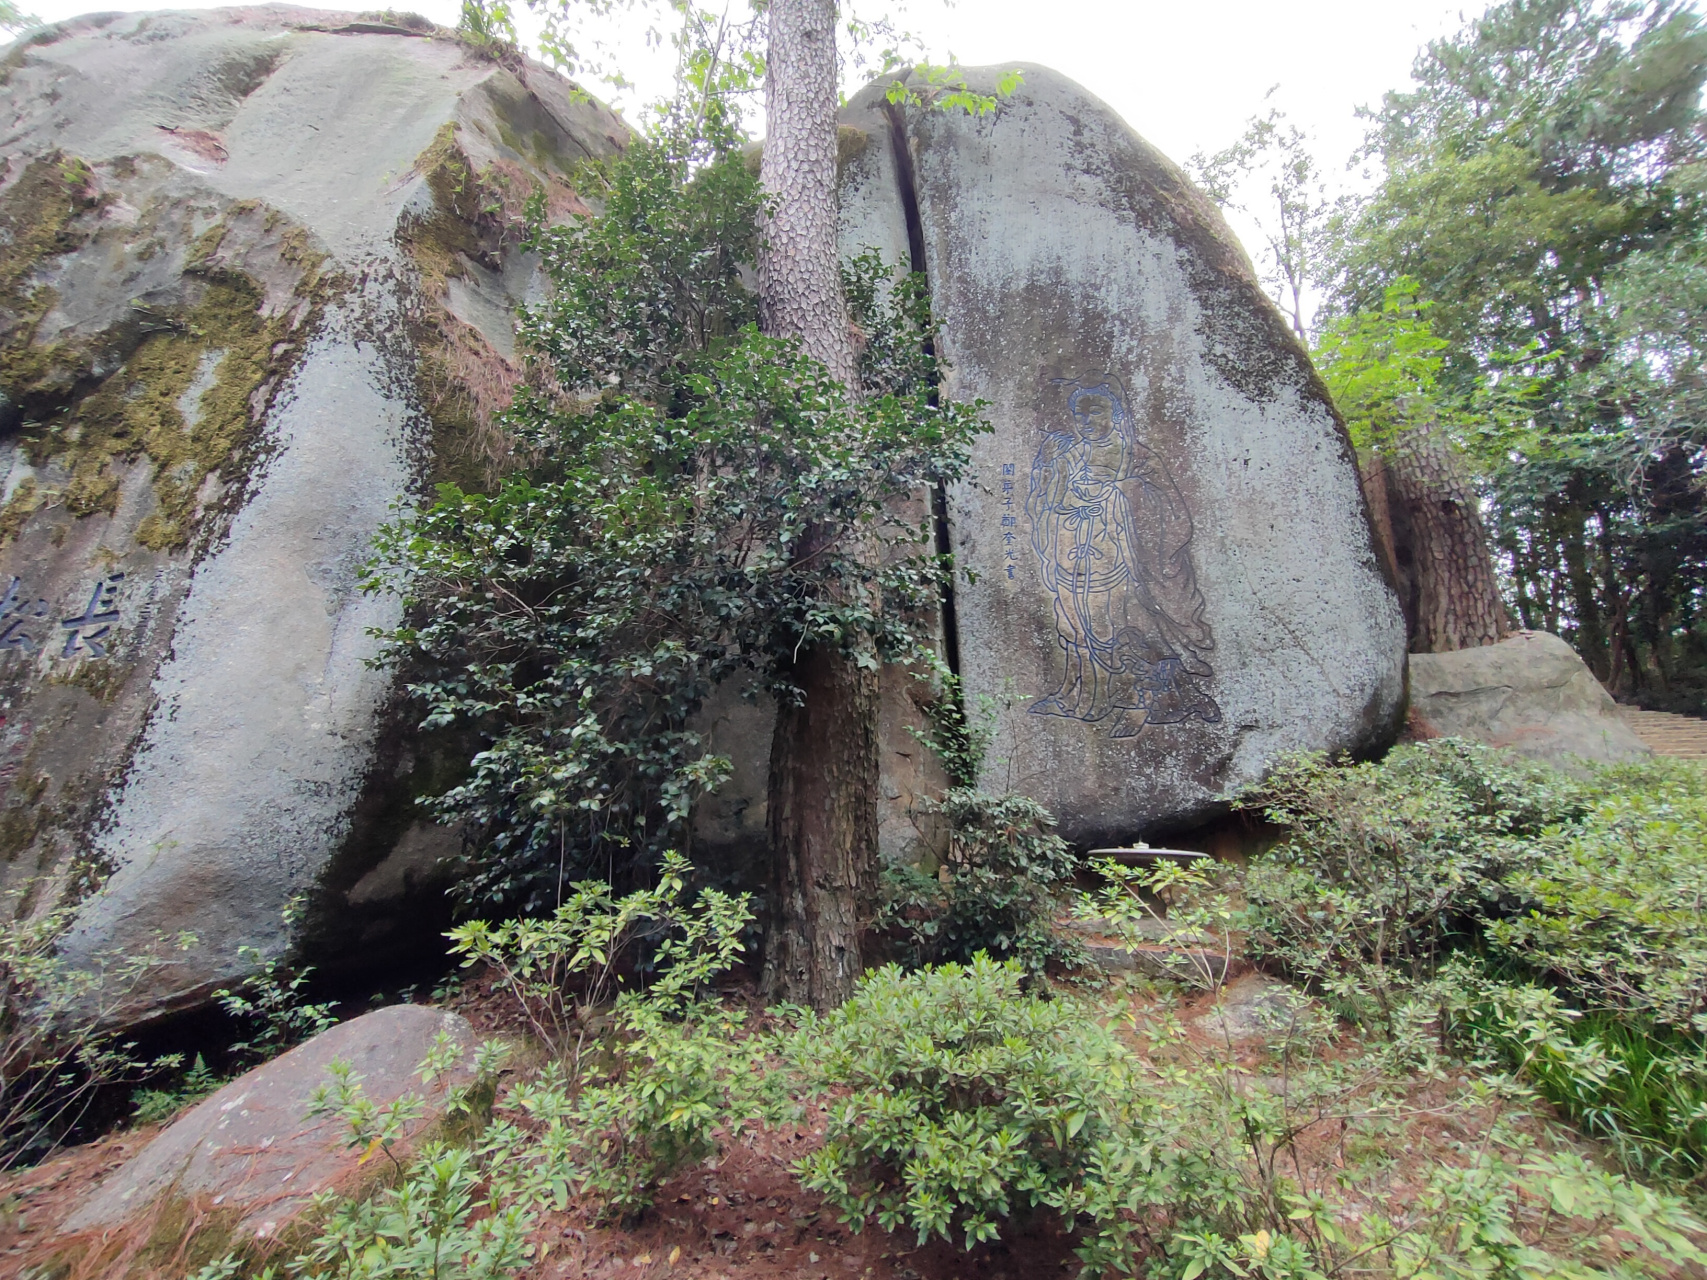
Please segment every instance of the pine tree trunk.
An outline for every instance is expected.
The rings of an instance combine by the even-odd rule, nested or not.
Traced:
[[[806,353],[816,358],[851,389],[855,383],[856,367],[840,280],[836,183],[837,103],[836,5],[833,0],[773,0],[770,6],[766,96],[766,131],[759,178],[771,208],[763,221],[758,275],[762,326],[771,336],[799,338]]]
[[[831,1009],[849,996],[862,969],[860,937],[875,878],[877,856],[878,748],[878,671],[821,646],[802,654],[792,675],[805,696],[798,705],[780,705],[771,754],[767,816],[773,861],[771,909],[762,986],[766,997]],[[759,275],[762,326],[771,336],[799,338],[805,352],[819,360],[855,394],[856,366],[840,279],[837,236],[836,153],[837,60],[834,0],[771,0],[767,74],[767,130],[759,175],[771,208],[763,223]],[[828,533],[814,530],[807,543]]]
[[[1404,432],[1385,460],[1386,505],[1391,517],[1394,559],[1411,638],[1410,651],[1420,653],[1446,652],[1496,643],[1510,634],[1509,615],[1501,596],[1477,501],[1449,442],[1439,430],[1421,425]]]

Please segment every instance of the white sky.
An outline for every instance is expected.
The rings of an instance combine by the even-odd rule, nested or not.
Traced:
[[[953,56],[967,65],[1024,61],[1048,65],[1078,81],[1117,110],[1137,131],[1178,162],[1195,151],[1215,151],[1233,140],[1251,115],[1267,108],[1263,97],[1278,84],[1273,102],[1314,137],[1322,168],[1351,187],[1363,185],[1343,167],[1364,133],[1355,109],[1378,104],[1383,91],[1408,85],[1412,59],[1425,41],[1455,29],[1483,7],[1481,0],[1446,4],[1431,0],[1195,0],[963,0],[952,9],[939,0],[910,0],[900,22],[923,38],[934,61]],[[629,108],[668,89],[670,59],[644,48],[636,32],[619,60],[638,91],[615,101]],[[20,6],[50,21],[97,9],[203,8],[196,0],[172,5],[121,0],[27,0]],[[460,0],[391,0],[393,8],[414,10],[445,26],[456,24]],[[1235,226],[1254,255],[1259,248],[1253,228],[1235,217]],[[882,0],[866,0],[863,11],[882,11]],[[531,24],[521,13],[524,36]]]

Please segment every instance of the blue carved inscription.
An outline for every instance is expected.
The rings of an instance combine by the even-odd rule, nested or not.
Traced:
[[[1215,646],[1191,559],[1192,519],[1183,496],[1160,457],[1140,437],[1123,388],[1113,376],[1099,372],[1076,380],[1053,379],[1051,399],[1059,398],[1054,422],[1047,424],[1032,465],[1025,511],[1043,584],[1053,598],[1054,622],[1064,661],[1060,686],[1028,708],[1032,714],[1058,716],[1094,723],[1113,717],[1113,737],[1135,737],[1147,725],[1220,722],[1221,712],[1205,687],[1215,673],[1207,658]]]

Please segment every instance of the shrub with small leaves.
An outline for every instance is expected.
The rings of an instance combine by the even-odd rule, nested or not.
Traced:
[[[1078,860],[1071,847],[1053,831],[1054,820],[1043,806],[1020,794],[994,795],[971,788],[956,787],[937,801],[921,802],[921,811],[945,816],[950,834],[946,859],[934,877],[908,865],[885,869],[884,894],[873,928],[889,937],[909,966],[969,961],[981,951],[997,959],[1017,958],[1031,974],[1042,973],[1051,960],[1070,966],[1083,962],[1082,948],[1053,929],[1054,918],[1064,909]]]
[[[1002,1220],[1058,1204],[1064,1191],[1078,1183],[1129,1119],[1133,1098],[1130,1056],[1085,1007],[1071,1000],[1045,1000],[1023,994],[1024,966],[978,956],[967,966],[952,964],[910,975],[894,965],[866,975],[850,1002],[820,1021],[807,1021],[793,1045],[796,1064],[821,1087],[848,1091],[831,1105],[825,1145],[796,1167],[804,1186],[823,1194],[850,1223],[915,1232],[921,1244],[935,1235],[972,1244],[997,1238]]]

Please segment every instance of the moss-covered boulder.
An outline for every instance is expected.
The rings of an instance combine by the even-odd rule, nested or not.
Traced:
[[[148,952],[182,929],[197,937],[136,994],[139,1015],[194,1002],[247,967],[243,946],[277,954],[291,942],[280,913],[304,893],[323,942],[375,961],[413,894],[432,902],[431,868],[453,842],[418,813],[412,797],[442,780],[438,763],[400,716],[393,677],[370,667],[373,628],[395,623],[395,602],[359,591],[358,570],[391,508],[439,479],[479,480],[504,459],[491,416],[519,377],[512,309],[538,281],[518,238],[520,205],[538,189],[557,217],[584,212],[571,185],[576,164],[620,147],[626,126],[567,82],[526,60],[471,49],[421,19],[277,7],[94,16],[44,28],[0,54],[0,93],[10,125],[0,173],[0,867],[11,913],[78,904],[65,950],[76,961]]]

